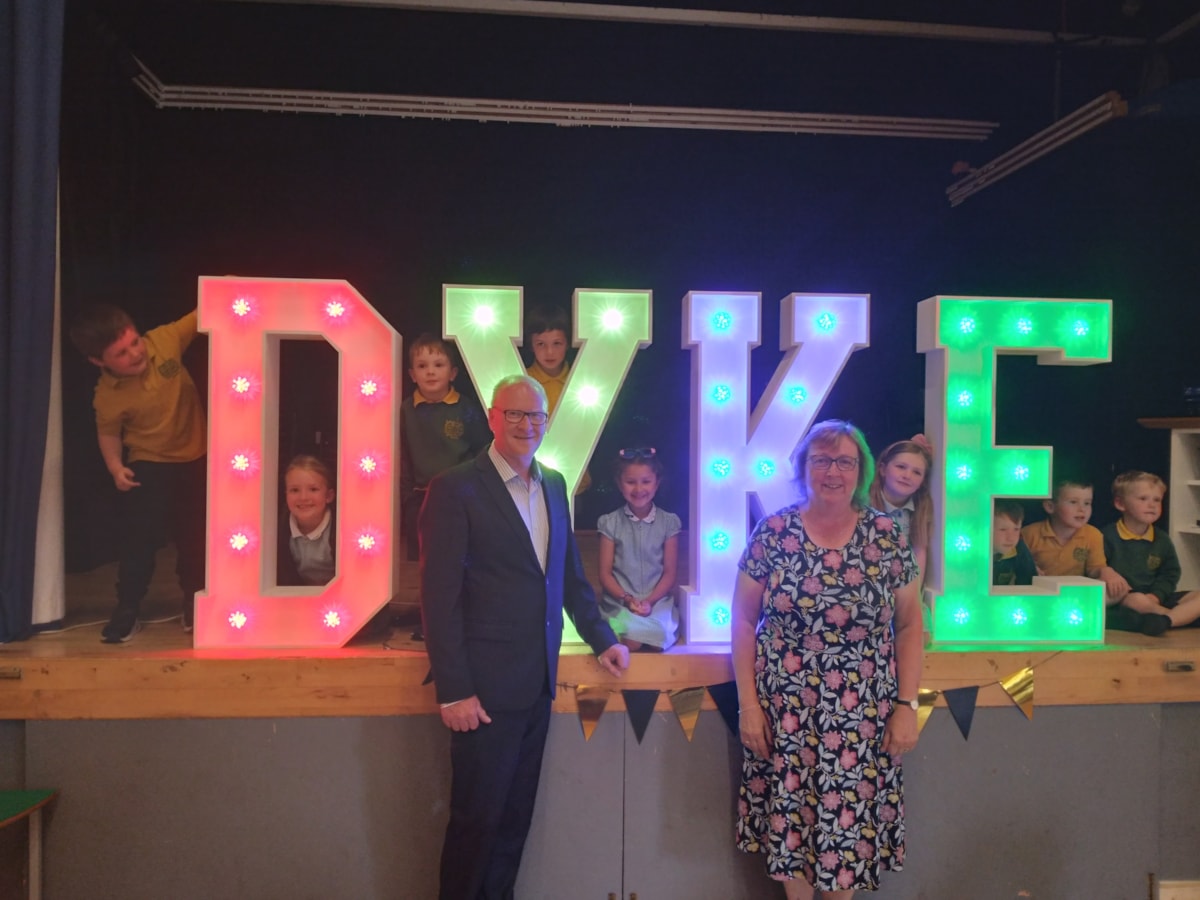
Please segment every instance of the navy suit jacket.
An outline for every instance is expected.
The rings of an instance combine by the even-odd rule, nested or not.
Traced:
[[[486,450],[476,457],[433,478],[419,516],[421,597],[425,639],[439,703],[448,703],[476,695],[487,711],[528,709],[546,688],[554,696],[564,610],[596,654],[616,643],[615,635],[599,611],[592,588],[585,577],[570,520],[565,483],[561,473],[540,466],[549,527],[546,572],[542,572],[528,530]]]

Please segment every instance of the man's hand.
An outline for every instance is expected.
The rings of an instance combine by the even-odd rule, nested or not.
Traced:
[[[110,470],[116,487],[120,491],[125,492],[130,490],[135,487],[140,486],[140,482],[134,480],[135,473],[130,468],[123,466]]]
[[[479,701],[477,695],[472,696],[444,707],[440,709],[441,717],[445,726],[454,731],[463,732],[476,730],[480,724],[490,724],[491,720]]]
[[[615,677],[621,677],[624,670],[628,668],[630,658],[628,646],[616,642],[597,656],[598,663],[608,672]]]

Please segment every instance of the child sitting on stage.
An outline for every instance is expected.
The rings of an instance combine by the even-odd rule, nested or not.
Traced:
[[[279,527],[277,561],[277,585],[326,585],[336,573],[336,519],[330,506],[335,498],[332,473],[327,465],[315,456],[299,454],[288,463],[284,475],[286,510]]]
[[[1032,579],[1037,572],[1033,556],[1021,537],[1021,529],[1024,513],[1023,505],[1015,500],[997,499],[994,503],[993,530],[993,571],[992,584],[997,585],[1032,585]]]
[[[429,482],[435,475],[475,456],[487,446],[492,437],[485,415],[478,405],[462,397],[452,385],[458,373],[448,344],[430,334],[422,334],[409,348],[410,367],[409,373],[416,390],[401,405],[402,448],[401,503],[408,561],[416,561],[419,557],[417,519]]]
[[[1088,523],[1092,513],[1093,491],[1092,485],[1070,479],[1062,479],[1054,485],[1053,499],[1042,501],[1048,519],[1025,526],[1021,531],[1021,538],[1029,548],[1039,572],[1048,576],[1084,576],[1101,580],[1105,583],[1107,602],[1112,605],[1128,592],[1128,583],[1107,563],[1100,531]]]
[[[192,631],[194,594],[205,585],[206,421],[197,388],[181,359],[197,333],[197,312],[141,335],[128,314],[118,307],[102,303],[84,310],[71,322],[70,339],[79,351],[100,370],[93,401],[99,449],[120,496],[123,526],[120,534],[116,608],[101,633],[102,643],[126,642],[140,629],[140,607],[154,571],[157,551],[165,532],[173,532],[177,555],[176,570],[183,595],[183,630]]]
[[[600,535],[599,571],[602,590],[599,605],[619,639],[632,650],[643,649],[667,650],[677,639],[679,616],[674,600],[681,521],[678,516],[655,506],[653,501],[660,483],[663,468],[654,448],[620,450],[614,468],[615,481],[626,502],[624,507],[600,517],[597,527]]]
[[[1111,565],[1129,583],[1129,591],[1107,610],[1106,627],[1158,636],[1169,628],[1190,625],[1200,619],[1200,591],[1176,591],[1181,569],[1173,543],[1165,530],[1154,526],[1161,514],[1166,485],[1159,476],[1139,471],[1130,471],[1117,476],[1112,487],[1113,504],[1122,514],[1121,518],[1103,529],[1104,551]]]
[[[315,586],[328,584],[336,574],[336,515],[332,505],[335,499],[334,477],[329,466],[316,456],[302,454],[294,457],[285,469],[284,476],[286,511],[282,516],[278,531],[277,562],[277,586]],[[378,639],[390,635],[392,624],[391,608],[386,605],[360,629],[356,637]]]

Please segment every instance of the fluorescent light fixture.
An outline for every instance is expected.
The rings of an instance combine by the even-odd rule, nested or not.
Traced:
[[[970,196],[1074,139],[1110,120],[1127,114],[1128,106],[1118,93],[1109,91],[993,160],[979,167],[945,190],[952,206],[957,206]]]
[[[165,85],[140,60],[135,60],[141,71],[133,82],[157,107],[305,113],[556,125],[562,127],[596,126],[897,137],[983,141],[990,137],[998,123],[972,120],[798,112],[531,101],[385,94],[184,85]]]

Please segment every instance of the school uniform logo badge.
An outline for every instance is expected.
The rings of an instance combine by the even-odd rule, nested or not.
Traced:
[[[457,440],[462,438],[465,432],[464,424],[460,421],[454,420],[449,420],[444,423],[443,430],[444,436],[451,440]]]
[[[175,359],[167,359],[160,364],[157,369],[161,377],[166,378],[173,378],[177,376],[181,370],[181,365],[179,361]]]

